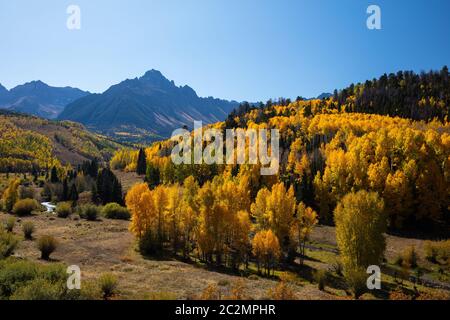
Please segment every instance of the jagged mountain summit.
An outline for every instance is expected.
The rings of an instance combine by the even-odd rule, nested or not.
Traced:
[[[168,137],[174,129],[186,126],[191,129],[194,120],[200,120],[206,123],[211,123],[224,120],[229,112],[237,106],[238,102],[216,99],[211,97],[205,98],[199,97],[190,86],[176,86],[174,82],[169,80],[156,70],[150,70],[141,77],[127,80],[112,86],[102,94],[94,94],[79,99],[68,105],[60,115],[59,119],[79,122],[93,129],[113,136],[119,133],[127,134],[145,131],[158,136]]]

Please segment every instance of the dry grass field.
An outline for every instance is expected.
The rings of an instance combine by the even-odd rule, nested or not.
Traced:
[[[245,297],[249,299],[260,299],[269,298],[269,290],[275,288],[282,279],[288,279],[289,284],[298,299],[338,299],[349,298],[342,280],[330,270],[330,278],[324,291],[320,291],[312,276],[315,269],[332,270],[332,262],[336,259],[334,235],[334,227],[318,226],[312,236],[304,266],[299,266],[294,270],[277,271],[274,277],[268,278],[257,275],[255,268],[251,265],[250,270],[240,275],[225,269],[215,269],[195,261],[185,262],[173,257],[158,259],[143,257],[136,249],[136,242],[133,236],[128,230],[128,221],[99,218],[98,221],[85,221],[74,215],[66,219],[58,218],[52,214],[44,213],[18,219],[14,231],[21,238],[21,225],[27,221],[32,221],[36,228],[33,240],[22,240],[14,256],[44,263],[61,263],[80,266],[82,273],[82,280],[95,280],[103,273],[110,272],[118,277],[119,283],[117,299],[196,299],[210,284],[219,286],[222,297],[226,297],[237,282],[243,280]],[[416,245],[419,255],[422,256],[422,240],[407,239],[388,236],[387,261],[394,259],[396,255],[411,244]],[[59,245],[50,262],[44,262],[39,259],[40,254],[36,246],[36,239],[47,234],[58,238]],[[385,298],[396,283],[392,276],[383,275],[383,284],[385,291],[375,294],[364,294],[364,299]],[[404,280],[403,285],[408,290],[413,290],[413,283]],[[418,286],[419,291],[432,293],[436,290]],[[0,222],[3,223],[10,215],[0,213]],[[418,264],[425,264],[425,260],[420,260]]]
[[[118,276],[119,282],[120,299],[147,299],[154,298],[191,299],[197,296],[210,284],[217,284],[222,287],[224,294],[241,276],[210,270],[206,267],[169,258],[161,260],[153,260],[144,258],[137,252],[134,238],[128,230],[128,221],[112,220],[87,221],[76,218],[63,219],[47,214],[42,214],[20,219],[16,224],[15,233],[19,235],[21,231],[21,225],[26,221],[31,221],[35,224],[36,230],[35,239],[42,235],[47,234],[55,236],[59,242],[58,250],[53,254],[51,263],[62,262],[68,265],[78,265],[81,269],[83,279],[95,279],[102,273],[111,272]],[[266,279],[258,277],[245,278],[246,293],[249,298],[260,299],[267,297],[267,291],[277,285],[277,279]],[[332,295],[319,291],[314,284],[298,285],[293,284],[293,288],[300,298],[307,299],[317,298],[332,299]],[[39,261],[40,254],[36,247],[36,240],[28,241],[23,240],[20,244],[15,255],[35,261]],[[0,221],[4,222],[9,215],[0,214]]]

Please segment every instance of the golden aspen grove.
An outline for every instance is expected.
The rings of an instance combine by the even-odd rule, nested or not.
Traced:
[[[0,0],[0,154],[0,316],[10,307],[15,318],[64,316],[67,311],[75,318],[86,318],[85,300],[103,318],[127,318],[133,312],[151,320],[238,319],[288,319],[328,313],[365,318],[366,314],[386,318],[395,307],[405,319],[411,314],[448,314],[450,287],[450,0],[380,0],[376,1],[296,0],[243,0],[14,1]],[[63,312],[55,312],[52,303],[33,303],[29,309],[22,300],[57,301]]]
[[[450,201],[450,124],[448,120],[448,89],[436,100],[434,91],[423,91],[415,104],[391,111],[392,96],[386,103],[387,107],[362,108],[361,98],[376,102],[381,93],[373,93],[373,89],[386,83],[388,91],[398,88],[398,101],[405,100],[409,93],[405,83],[414,79],[414,74],[406,72],[388,76],[363,84],[353,85],[324,99],[290,101],[286,99],[259,105],[241,104],[226,120],[206,127],[222,130],[237,128],[252,129],[278,129],[280,133],[280,170],[276,176],[260,176],[259,171],[261,165],[189,164],[174,165],[170,153],[176,142],[169,140],[156,142],[144,150],[147,167],[145,178],[146,183],[133,186],[127,194],[126,204],[132,215],[131,230],[139,240],[141,250],[150,247],[152,254],[161,254],[166,249],[177,255],[203,263],[245,270],[254,262],[259,273],[269,275],[277,269],[283,270],[290,264],[301,266],[310,252],[309,238],[317,224],[336,226],[337,245],[340,252],[339,265],[356,298],[365,292],[365,269],[371,264],[382,264],[386,248],[383,235],[386,231],[397,234],[415,230],[426,232],[448,230]],[[138,165],[138,151],[124,149],[117,152],[110,162],[111,167],[126,172],[134,172]],[[448,70],[445,66],[442,71],[421,76],[424,82],[443,81],[448,84]]]
[[[348,87],[322,99],[283,99],[256,104],[242,103],[222,121],[202,126],[200,133],[212,129],[224,134],[229,130],[265,129],[279,131],[279,169],[275,174],[263,175],[261,158],[255,163],[173,163],[172,152],[179,142],[175,139],[162,139],[147,145],[119,144],[101,135],[90,133],[77,123],[52,121],[9,112],[0,113],[0,189],[1,193],[0,274],[9,285],[0,285],[0,299],[51,297],[61,299],[151,298],[156,299],[302,299],[448,299],[450,290],[450,244],[450,124],[448,120],[450,100],[448,68],[419,75],[402,71]],[[58,289],[66,278],[60,268],[55,284],[44,277],[52,271],[44,269],[31,275],[32,281],[14,285],[10,269],[42,268],[32,261],[16,261],[15,251],[32,258],[38,249],[42,261],[51,262],[54,255],[63,262],[77,261],[87,254],[87,269],[102,275],[89,280],[87,289],[76,292]],[[367,286],[369,266],[381,271],[381,289],[374,291]],[[245,136],[244,160],[250,159],[250,136]],[[202,134],[201,147],[207,150],[208,140]],[[196,131],[188,131],[193,148]],[[19,241],[18,226],[22,229],[24,245]],[[80,247],[70,246],[74,239]],[[99,272],[108,267],[111,273]],[[150,281],[154,287],[149,295]]]

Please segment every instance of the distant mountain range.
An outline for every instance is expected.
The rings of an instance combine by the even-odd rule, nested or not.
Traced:
[[[0,109],[6,109],[12,111],[20,112],[34,115],[50,119],[54,119],[62,112],[66,105],[80,98],[90,94],[89,92],[86,92],[79,89],[68,87],[53,87],[46,84],[41,81],[32,81],[8,90],[0,84]]]
[[[106,134],[121,141],[142,142],[147,142],[155,139],[168,137],[174,129],[186,126],[192,128],[194,120],[201,121],[206,124],[223,121],[231,111],[240,104],[235,101],[230,101],[209,97],[205,98],[199,97],[190,86],[176,86],[174,82],[169,80],[156,70],[150,70],[141,77],[122,81],[100,94],[93,94],[76,88],[68,87],[61,88],[50,86],[41,81],[34,81],[20,85],[10,90],[0,85],[0,109],[30,114],[49,119],[69,120],[81,123],[92,130]],[[332,94],[324,93],[317,98],[328,98]]]
[[[141,78],[129,79],[111,87],[102,94],[93,94],[77,100],[68,105],[57,119],[64,120],[70,120],[82,123],[88,127],[113,136],[122,132],[140,132],[144,131],[155,135],[165,137],[169,136],[174,129],[186,126],[191,129],[194,120],[202,121],[206,124],[224,120],[229,112],[237,106],[239,102],[216,99],[211,97],[205,98],[198,97],[195,91],[188,86],[176,86],[174,82],[167,79],[157,69],[146,72]]]

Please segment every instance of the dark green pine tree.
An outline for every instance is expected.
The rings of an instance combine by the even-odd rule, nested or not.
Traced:
[[[141,148],[139,151],[137,163],[137,167],[136,171],[138,175],[144,175],[146,174],[147,164],[145,151]]]
[[[160,183],[160,172],[159,168],[155,166],[150,162],[147,167],[146,174],[146,179],[145,179],[151,189],[152,189],[159,185]]]
[[[97,183],[93,184],[91,191],[91,198],[92,202],[97,204],[98,202],[99,204],[99,198],[97,190],[97,184],[95,184]]]
[[[89,168],[89,173],[88,173],[91,177],[96,178],[98,176],[98,172],[99,168],[98,161],[95,159],[91,161]]]
[[[67,178],[66,177],[63,181],[63,186],[62,199],[60,200],[65,201],[69,200],[69,190]]]
[[[122,190],[122,187],[120,183],[116,178],[113,182],[112,197],[112,201],[121,205],[124,205]]]
[[[76,183],[72,184],[70,191],[70,200],[74,203],[76,203],[78,201],[79,197],[79,195],[75,184]]]
[[[33,166],[32,171],[33,181],[36,182],[37,182],[38,178],[38,172],[36,168],[36,167]]]
[[[98,202],[100,202],[104,205],[108,203],[115,202],[121,204],[123,204],[122,186],[117,178],[114,174],[109,168],[105,168],[99,172],[96,183],[96,190]]]
[[[51,183],[58,183],[59,181],[58,175],[57,172],[56,166],[53,166],[51,171],[50,180]]]

